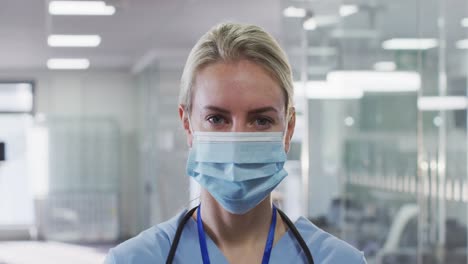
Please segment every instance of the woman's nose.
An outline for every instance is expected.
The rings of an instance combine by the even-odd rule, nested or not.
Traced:
[[[232,122],[231,131],[229,132],[251,132],[254,130],[249,126],[248,121],[242,118],[238,118],[240,119],[233,119]]]

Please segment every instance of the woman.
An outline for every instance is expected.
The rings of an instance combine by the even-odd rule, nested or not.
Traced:
[[[200,206],[181,213],[172,219],[147,230],[111,250],[108,255],[106,263],[228,263],[333,263],[360,264],[365,262],[363,254],[344,242],[319,229],[303,217],[292,224],[287,217],[271,203],[270,193],[287,174],[283,168],[294,130],[295,118],[291,70],[284,53],[274,39],[257,26],[228,23],[216,26],[203,36],[191,51],[182,76],[179,112],[190,150],[187,165],[187,174],[195,179],[201,186]]]

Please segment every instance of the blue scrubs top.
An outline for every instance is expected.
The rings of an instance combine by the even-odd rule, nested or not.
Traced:
[[[144,231],[137,236],[124,242],[116,247],[110,250],[105,260],[105,264],[146,264],[165,263],[173,239],[178,225],[187,211],[187,209],[168,221],[155,226]],[[308,246],[311,253],[316,264],[365,264],[366,262],[363,253],[357,250],[345,242],[325,232],[303,217],[300,217],[294,224]],[[197,223],[192,217],[186,224],[182,233],[176,252],[173,263],[184,263],[203,264],[198,238]],[[272,249],[270,260],[270,264],[299,263],[308,263],[304,255],[299,244],[291,231],[289,231],[279,239]],[[206,236],[209,255],[211,263],[229,263],[220,250],[210,238]]]

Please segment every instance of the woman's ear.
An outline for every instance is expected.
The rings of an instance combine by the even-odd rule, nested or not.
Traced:
[[[180,120],[182,121],[183,128],[186,134],[187,140],[187,144],[190,148],[192,145],[192,136],[189,119],[189,114],[185,107],[186,106],[181,104],[178,108]]]
[[[294,133],[296,119],[295,108],[293,107],[292,106],[289,110],[288,119],[287,117],[288,122],[287,125],[287,129],[285,137],[285,152],[288,153],[290,149],[291,140]]]

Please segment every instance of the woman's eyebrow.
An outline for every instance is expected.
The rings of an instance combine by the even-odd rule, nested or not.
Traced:
[[[256,109],[251,110],[247,113],[250,114],[255,114],[267,112],[272,111],[277,113],[278,112],[276,108],[269,106],[268,107],[264,107]]]
[[[204,109],[214,111],[224,113],[226,114],[231,113],[227,110],[216,106],[209,105],[207,106],[205,106]]]
[[[269,111],[276,112],[277,114],[278,110],[277,109],[271,106],[266,106],[268,107],[263,107],[255,109],[248,111],[248,113],[249,115],[262,113],[267,112],[271,112]],[[220,107],[209,105],[208,105],[204,107],[205,110],[209,110],[224,113],[228,114],[231,112],[228,110]]]

